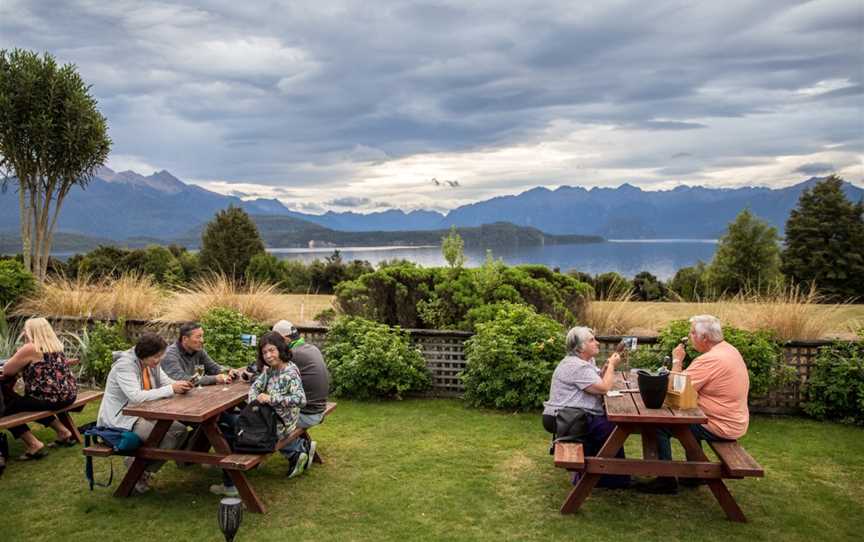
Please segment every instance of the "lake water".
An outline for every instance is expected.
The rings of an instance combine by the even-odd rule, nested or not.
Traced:
[[[701,240],[686,239],[630,240],[625,239],[593,244],[538,246],[493,250],[493,256],[509,264],[536,263],[567,270],[573,269],[592,274],[614,271],[627,277],[631,277],[641,271],[648,271],[664,281],[670,279],[679,268],[695,265],[699,260],[709,262],[714,255],[717,241],[709,239]],[[342,247],[338,249],[345,261],[356,259],[365,260],[374,265],[385,260],[406,259],[427,267],[446,265],[439,246],[431,247]],[[324,259],[333,252],[334,248],[319,248],[313,249],[295,248],[277,249],[267,249],[281,259],[295,259],[308,263],[316,259]],[[485,251],[466,249],[466,266],[473,267],[481,265],[485,259]]]

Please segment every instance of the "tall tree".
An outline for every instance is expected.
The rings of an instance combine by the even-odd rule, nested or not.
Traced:
[[[461,268],[465,261],[464,250],[464,241],[458,233],[455,225],[452,225],[448,235],[442,238],[442,253],[444,257],[451,269]]]
[[[0,170],[4,190],[11,182],[18,185],[22,247],[25,267],[42,280],[46,275],[56,222],[64,200],[73,186],[86,186],[96,170],[107,158],[111,147],[106,120],[97,109],[97,101],[89,94],[89,90],[72,63],[59,67],[51,55],[15,49],[0,51]]]
[[[767,291],[781,283],[779,237],[776,229],[752,214],[748,208],[739,213],[720,240],[714,257],[707,270],[707,281],[713,290],[721,293],[734,294],[745,291]]]
[[[213,220],[207,224],[202,235],[202,246],[200,254],[200,261],[203,268],[218,272],[222,272],[236,280],[243,277],[252,257],[265,251],[263,242],[255,224],[246,212],[241,208],[233,206],[218,212]]]
[[[864,202],[852,203],[842,191],[843,180],[833,175],[801,193],[797,207],[791,211],[786,227],[786,242],[782,257],[782,271],[796,283],[814,283],[820,293],[836,300],[843,300],[854,297],[864,298]]]

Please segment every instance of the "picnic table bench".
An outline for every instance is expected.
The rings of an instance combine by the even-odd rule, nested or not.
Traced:
[[[183,395],[128,406],[123,409],[123,414],[154,420],[157,424],[142,446],[128,453],[120,454],[136,457],[114,494],[117,497],[129,497],[149,460],[171,460],[182,463],[208,464],[226,470],[237,488],[244,503],[251,512],[266,513],[266,507],[254,491],[244,473],[257,466],[269,455],[290,442],[307,434],[307,430],[298,428],[279,442],[272,452],[260,454],[233,453],[217,422],[221,413],[246,401],[249,388],[249,383],[236,382],[228,385],[214,385],[196,388]],[[199,424],[187,449],[167,449],[157,447],[174,421]],[[116,453],[111,447],[96,445],[82,449],[85,456],[106,457]],[[328,403],[325,412],[325,417],[336,408],[336,403]],[[314,461],[324,463],[316,450]]]
[[[689,429],[689,424],[707,424],[707,418],[700,409],[647,408],[639,395],[635,377],[631,382],[627,373],[619,373],[616,377],[615,389],[624,393],[616,397],[604,396],[607,418],[617,425],[595,457],[584,457],[583,444],[558,442],[554,448],[554,466],[583,473],[560,509],[562,514],[575,512],[589,496],[601,475],[618,474],[653,476],[674,476],[704,479],[729,520],[746,522],[746,517],[722,480],[764,476],[764,470],[737,441],[708,442],[721,461],[710,461]],[[680,441],[686,452],[686,461],[658,461],[656,431],[660,428],[666,428]],[[614,457],[631,434],[641,434],[643,459],[622,459]]]
[[[103,392],[92,390],[83,390],[79,392],[74,403],[67,407],[58,410],[28,411],[7,415],[0,418],[0,430],[8,429],[17,426],[35,421],[52,415],[56,415],[62,424],[70,431],[78,443],[82,442],[81,435],[70,414],[72,412],[81,412],[88,402],[102,399]]]

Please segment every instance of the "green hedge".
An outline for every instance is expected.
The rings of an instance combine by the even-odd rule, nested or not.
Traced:
[[[528,306],[506,303],[496,305],[496,313],[486,320],[478,323],[476,334],[465,343],[466,368],[461,377],[465,387],[465,400],[469,405],[514,410],[529,410],[541,407],[548,396],[552,373],[564,355],[564,328],[551,318],[538,314]]]
[[[201,321],[204,330],[205,350],[212,359],[221,365],[238,368],[244,367],[255,362],[257,354],[256,348],[244,345],[241,339],[241,334],[252,334],[258,337],[269,331],[269,327],[246,316],[234,310],[223,308],[215,308],[207,312]]]
[[[411,345],[409,334],[403,330],[357,317],[343,317],[336,321],[327,334],[325,357],[332,379],[331,388],[334,395],[365,400],[377,398],[400,399],[405,393],[424,391],[431,386],[431,378],[421,353]]]
[[[838,341],[829,346],[820,349],[805,388],[806,400],[803,405],[805,412],[816,418],[860,425],[864,425],[864,342],[842,342]]]

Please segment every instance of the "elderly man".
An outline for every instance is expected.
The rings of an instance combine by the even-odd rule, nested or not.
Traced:
[[[174,380],[190,380],[195,374],[195,366],[200,365],[204,367],[204,374],[198,382],[201,386],[229,383],[240,373],[235,369],[223,367],[211,359],[204,349],[204,330],[199,323],[192,322],[181,325],[177,342],[168,346],[162,365],[164,372]]]
[[[738,350],[724,339],[721,323],[716,317],[709,315],[700,315],[690,318],[689,342],[700,353],[684,372],[688,374],[698,397],[698,405],[709,419],[705,425],[694,424],[689,427],[697,441],[737,440],[746,433],[749,423],[748,397],[749,389],[749,376],[746,364]],[[677,492],[678,484],[675,477],[661,477],[637,487],[642,492],[670,494]],[[658,434],[658,458],[662,460],[672,460],[670,436],[669,431],[661,430]],[[678,344],[673,351],[673,371],[680,371],[686,354],[684,344]],[[681,479],[685,485],[698,485],[698,480]]]
[[[615,426],[606,419],[602,400],[603,395],[614,386],[615,369],[620,360],[619,353],[611,354],[603,371],[597,367],[594,358],[599,352],[600,346],[591,329],[586,327],[575,327],[570,329],[566,337],[567,356],[561,361],[553,373],[549,400],[544,403],[543,420],[544,428],[555,435],[556,440],[574,440],[583,442],[585,456],[596,456]],[[597,487],[624,488],[630,485],[630,476],[615,476],[605,475],[599,481]],[[616,457],[625,458],[623,447]],[[574,476],[574,484],[579,477]]]

